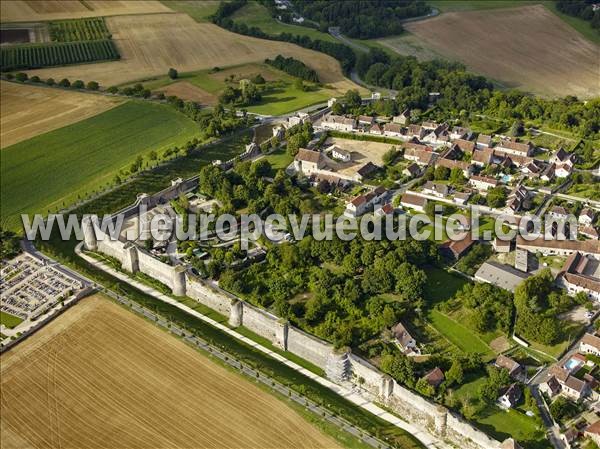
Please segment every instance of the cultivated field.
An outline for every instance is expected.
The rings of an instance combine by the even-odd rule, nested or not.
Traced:
[[[41,87],[12,83],[0,81],[0,95],[2,100],[0,104],[0,148],[4,148],[46,132],[60,128],[96,115],[122,103],[121,99]]]
[[[118,61],[83,65],[42,69],[29,72],[43,78],[95,80],[105,86],[114,85],[165,74],[170,66],[181,72],[187,72],[263,61],[281,54],[294,57],[302,60],[317,71],[322,82],[333,85],[337,90],[344,92],[351,88],[358,88],[355,84],[344,78],[338,62],[329,56],[291,44],[259,39],[235,34],[209,23],[197,23],[189,16],[180,13],[110,17],[106,19],[107,25],[118,48],[122,59]]]
[[[185,100],[193,101],[205,105],[213,105],[217,103],[218,99],[216,95],[209,93],[187,81],[180,81],[169,85],[157,91],[162,92],[167,96],[176,96]]]
[[[32,337],[1,357],[1,446],[5,449],[29,447],[36,448],[217,448],[338,448],[336,442],[322,434],[283,402],[246,380],[213,362],[165,332],[99,295],[85,299]]]
[[[67,19],[116,15],[125,14],[141,14],[171,12],[171,10],[159,1],[149,0],[131,0],[127,1],[119,0],[25,0],[21,1],[9,0],[3,0],[0,4],[0,14],[2,22],[17,22],[26,21]]]
[[[169,106],[145,102],[130,101],[98,115],[15,144],[0,151],[0,188],[1,216],[4,223],[10,217],[9,224],[14,227],[17,213],[45,213],[77,200],[78,195],[88,193],[112,182],[115,172],[122,168],[128,168],[138,155],[143,155],[151,150],[158,152],[177,145],[183,145],[198,134],[197,124]]]
[[[541,5],[534,5],[517,8],[487,11],[449,12],[432,19],[405,24],[405,28],[447,59],[462,61],[469,69],[487,76],[508,87],[513,87],[548,96],[564,96],[570,94],[583,98],[600,95],[600,84],[598,80],[598,58],[600,47],[585,39],[571,27]]]

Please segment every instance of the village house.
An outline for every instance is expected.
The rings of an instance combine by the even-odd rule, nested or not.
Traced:
[[[367,210],[373,203],[374,197],[373,193],[369,192],[369,193],[357,196],[348,203],[347,203],[345,212],[344,213],[345,215],[353,217],[357,217],[363,215]]]
[[[327,148],[327,152],[331,152],[332,157],[337,160],[344,162],[350,162],[351,160],[351,153],[343,149],[342,149],[335,145],[333,145]]]
[[[596,260],[600,260],[600,242],[591,240],[580,241],[578,240],[548,240],[542,237],[539,237],[533,240],[526,240],[521,236],[517,236],[516,246],[527,250],[534,253],[538,252],[545,256],[551,255],[562,256],[568,256],[576,252],[580,252],[584,255],[588,255]]]
[[[560,206],[553,206],[547,213],[552,217],[562,220],[566,220],[569,216],[568,212],[564,207]]]
[[[476,140],[476,144],[477,148],[481,149],[485,149],[492,146],[492,136],[484,134],[479,134]]]
[[[422,192],[425,194],[435,196],[440,198],[444,198],[450,194],[451,188],[446,184],[437,183],[430,181],[428,181],[424,184]]]
[[[578,233],[584,236],[594,240],[598,240],[600,236],[600,235],[597,229],[591,226],[580,226],[578,230]]]
[[[506,213],[513,213],[517,212],[526,206],[529,196],[528,191],[521,185],[517,185],[511,192],[508,196],[505,209]]]
[[[471,154],[475,151],[475,143],[472,141],[467,140],[463,139],[458,139],[453,142],[453,145],[457,147],[464,153]]]
[[[302,112],[298,112],[297,114],[288,118],[288,126],[291,127],[302,124],[309,120],[310,120],[310,116],[306,113]]]
[[[416,341],[406,329],[404,325],[399,321],[392,329],[392,334],[396,342],[400,348],[402,352],[406,355],[420,355],[420,350],[417,345]]]
[[[418,195],[413,194],[409,193],[404,193],[401,198],[400,204],[402,207],[415,210],[419,212],[425,212],[425,207],[427,203],[427,199]]]
[[[538,177],[543,171],[543,167],[539,161],[533,160],[526,165],[521,169],[521,173],[529,176],[530,177]]]
[[[512,408],[517,404],[521,397],[522,393],[521,389],[517,383],[512,383],[506,390],[498,399],[498,405],[503,408],[507,409]]]
[[[556,164],[552,164],[547,165],[546,167],[542,172],[540,176],[540,179],[545,182],[549,182],[553,180],[555,176],[555,174]]]
[[[568,165],[572,167],[575,162],[575,158],[574,154],[569,153],[562,148],[561,148],[555,153],[554,153],[549,162],[557,165],[564,164]]]
[[[436,367],[430,371],[423,377],[428,384],[436,388],[445,380],[445,377],[443,371],[438,367]]]
[[[473,164],[482,167],[492,163],[495,154],[493,149],[489,148],[484,148],[486,149],[482,149],[474,151],[472,155],[471,162]]]
[[[369,161],[357,170],[357,172],[354,178],[356,181],[360,182],[367,178],[378,170],[379,168],[378,166]]]
[[[526,377],[526,372],[525,367],[509,357],[504,355],[499,355],[494,363],[497,368],[507,370],[511,378],[521,381],[525,381]]]
[[[383,133],[383,129],[380,124],[376,123],[374,123],[369,130],[369,133],[375,135],[382,135]]]
[[[413,178],[419,176],[421,172],[421,170],[418,164],[414,163],[412,163],[407,166],[402,172],[403,175],[406,176]]]
[[[387,203],[383,205],[383,206],[375,208],[375,214],[376,216],[380,216],[391,215],[395,213],[395,209],[391,203]]]
[[[568,177],[572,173],[573,167],[573,166],[569,164],[564,163],[562,164],[556,164],[554,172],[555,176],[559,178],[564,178]]]
[[[510,155],[532,157],[534,150],[534,146],[529,142],[525,143],[519,142],[513,139],[504,139],[494,148],[498,151],[510,154]]]
[[[585,429],[584,434],[587,437],[591,439],[598,445],[600,445],[600,420],[599,420],[589,426]]]
[[[466,254],[476,242],[471,236],[470,233],[465,233],[461,239],[457,240],[450,240],[443,242],[440,246],[440,253],[449,258],[457,260]]]
[[[463,127],[458,126],[454,126],[450,132],[450,137],[452,140],[463,139],[468,139],[471,137],[472,133],[470,129]]]
[[[408,126],[407,131],[407,135],[410,139],[414,137],[420,140],[421,139],[428,133],[428,130],[419,125],[416,124],[412,124]]]
[[[347,117],[330,114],[321,120],[321,128],[326,129],[337,130],[335,131],[351,132],[356,129],[356,122],[354,118]]]
[[[421,125],[422,127],[423,128],[427,130],[434,130],[440,126],[441,125],[433,121],[423,121]]]
[[[590,226],[593,224],[595,217],[595,213],[592,209],[588,208],[583,208],[585,209],[582,209],[579,215],[578,220],[579,224],[583,226]]]
[[[277,125],[279,126],[275,126],[272,130],[272,136],[278,139],[283,139],[283,138],[285,134],[285,127],[282,125]]]
[[[468,178],[470,177],[473,171],[473,168],[471,164],[467,162],[443,158],[440,158],[435,161],[436,166],[440,166],[445,167],[451,170],[456,168],[460,169],[465,177]]]
[[[362,115],[358,116],[358,124],[364,126],[372,126],[375,121],[373,117],[371,116]]]
[[[597,335],[586,333],[580,341],[579,351],[584,354],[592,354],[596,356],[600,357],[600,339]]]
[[[324,162],[322,154],[318,151],[313,151],[308,149],[300,148],[294,159],[294,167],[297,173],[303,173],[306,177],[324,168]]]
[[[496,187],[498,185],[498,181],[494,178],[483,176],[475,175],[470,177],[469,182],[470,185],[479,191],[486,192],[488,189]]]
[[[458,204],[459,205],[463,205],[467,204],[468,200],[472,196],[472,192],[471,191],[467,191],[465,192],[458,192],[454,193],[453,199],[454,203]]]
[[[433,145],[442,145],[448,143],[450,140],[450,134],[448,131],[448,124],[443,124],[430,131],[423,136],[422,140]]]
[[[327,103],[327,105],[330,109],[337,101],[337,98],[333,97],[329,99]]]
[[[405,137],[405,134],[404,129],[401,125],[393,123],[386,123],[385,125],[384,123],[383,133],[385,136],[394,137]]]
[[[558,364],[554,364],[549,371],[549,377],[544,383],[540,384],[540,390],[551,397],[561,394],[570,399],[578,402],[584,398],[589,394],[589,385],[586,381],[578,379],[567,370]]]
[[[424,145],[411,143],[409,142],[404,145],[404,153],[403,155],[404,159],[414,162],[420,165],[427,165],[431,163],[437,156],[437,154],[433,152],[432,148]]]
[[[393,123],[399,124],[401,125],[405,125],[409,123],[410,117],[410,110],[406,109],[399,115],[393,117],[392,119]]]

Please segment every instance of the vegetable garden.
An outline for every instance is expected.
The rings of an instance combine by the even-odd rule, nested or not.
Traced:
[[[53,42],[71,42],[110,39],[111,35],[103,18],[87,18],[83,19],[50,22],[49,27],[50,37]]]

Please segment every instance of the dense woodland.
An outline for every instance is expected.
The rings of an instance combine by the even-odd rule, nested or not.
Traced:
[[[556,2],[556,4],[558,10],[566,14],[577,17],[590,22],[592,27],[600,31],[600,8],[595,10],[594,12],[593,5],[599,3],[595,0],[560,0]]]
[[[354,38],[367,39],[399,34],[403,31],[402,20],[408,18],[422,16],[428,14],[432,9],[421,0],[295,0],[294,5],[301,15],[319,23],[320,30],[326,32],[329,27],[336,26],[346,35]]]

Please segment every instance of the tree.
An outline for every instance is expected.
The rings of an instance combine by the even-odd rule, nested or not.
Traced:
[[[54,86],[55,84],[55,80],[53,78],[49,78],[46,80],[46,84],[49,86]]]
[[[384,165],[388,166],[393,164],[398,154],[398,151],[397,151],[395,146],[392,146],[389,150],[385,152],[382,158]]]
[[[416,391],[427,397],[432,397],[435,393],[435,387],[428,383],[428,381],[424,378],[420,378],[416,383],[415,387]]]
[[[20,72],[15,75],[15,80],[21,82],[23,82],[27,80],[28,79],[28,75],[26,73]]]
[[[168,71],[168,75],[170,79],[174,79],[173,80],[178,78],[178,72],[176,69],[172,68],[171,67]]]
[[[31,82],[38,83],[40,82],[40,80],[39,76],[35,75],[36,76],[32,76],[30,79]]]
[[[512,125],[510,130],[510,134],[514,137],[518,137],[523,135],[524,133],[524,125],[522,120],[515,120]]]
[[[459,359],[455,358],[452,363],[450,369],[446,372],[445,377],[449,385],[457,384],[458,385],[462,384],[464,380],[464,373],[461,361]]]
[[[506,202],[507,196],[505,188],[501,186],[498,186],[491,189],[489,189],[486,197],[487,205],[492,208],[500,208],[505,206]]]
[[[466,181],[465,177],[464,177],[462,169],[458,168],[453,168],[450,173],[450,175],[449,179],[451,183],[457,185],[464,184]]]
[[[110,86],[107,90],[107,92],[112,93],[110,94],[115,94],[119,92],[119,91],[118,87],[114,86]]]
[[[66,77],[59,82],[59,86],[62,87],[70,87],[71,83],[70,82]]]
[[[446,180],[448,179],[450,174],[450,170],[446,167],[442,166],[437,166],[434,171],[434,179],[437,180]]]
[[[81,80],[77,80],[72,83],[71,87],[77,89],[81,89],[85,86],[83,81]]]
[[[99,89],[99,84],[95,81],[91,81],[87,83],[86,88],[89,90],[91,90],[95,91]]]

